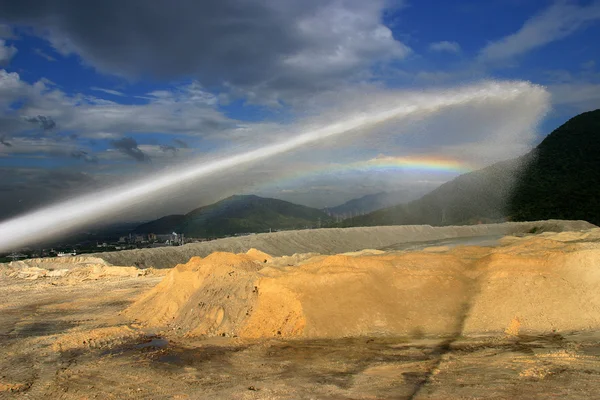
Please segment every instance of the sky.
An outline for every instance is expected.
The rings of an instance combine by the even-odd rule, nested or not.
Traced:
[[[92,3],[73,0],[0,0],[0,220],[83,194],[230,155],[281,141],[319,126],[347,119],[358,113],[370,113],[419,93],[450,93],[462,87],[498,82],[509,87],[527,83],[529,93],[509,101],[482,101],[448,107],[432,115],[397,120],[324,141],[201,180],[193,181],[141,200],[121,214],[120,219],[150,219],[173,213],[182,213],[233,194],[258,194],[316,207],[335,206],[353,198],[383,191],[401,191],[408,201],[463,173],[526,153],[556,127],[578,113],[600,108],[600,1],[488,0],[443,1],[439,0],[202,0],[106,1]]]

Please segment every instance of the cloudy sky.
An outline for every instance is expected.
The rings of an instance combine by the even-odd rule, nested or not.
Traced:
[[[431,115],[393,121],[343,137],[329,140],[180,187],[148,199],[126,215],[150,219],[168,213],[182,212],[235,193],[256,193],[319,207],[336,205],[355,197],[384,190],[402,190],[411,199],[464,172],[522,154],[558,125],[580,112],[600,108],[600,1],[488,0],[443,1],[439,0],[203,0],[105,1],[91,3],[73,0],[0,0],[0,219],[90,191],[214,159],[289,138],[309,128],[341,120],[360,112],[374,112],[383,105],[421,93],[448,93],[461,87],[493,81],[509,86],[530,82],[530,93],[512,100],[460,104]],[[372,160],[397,160],[384,168]]]

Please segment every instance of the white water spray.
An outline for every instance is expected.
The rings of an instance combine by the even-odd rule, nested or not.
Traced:
[[[274,156],[320,140],[343,134],[354,129],[367,127],[389,120],[398,120],[411,116],[423,116],[451,106],[483,101],[512,102],[523,96],[532,96],[533,101],[544,105],[547,100],[547,93],[543,88],[524,82],[513,82],[507,83],[487,82],[482,84],[460,88],[452,91],[406,94],[402,94],[402,98],[385,110],[368,114],[362,113],[351,116],[346,119],[300,134],[286,140],[257,149],[172,171],[165,172],[156,176],[76,198],[35,211],[0,223],[0,252],[8,251],[43,240],[49,239],[86,225],[108,215],[115,214],[120,210],[148,198],[147,196],[187,181],[205,178],[220,172]]]

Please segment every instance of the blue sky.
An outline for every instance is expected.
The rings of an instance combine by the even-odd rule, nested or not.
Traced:
[[[528,98],[509,106],[485,105],[444,111],[426,121],[388,125],[384,131],[303,151],[232,174],[226,181],[203,182],[181,190],[174,200],[157,204],[150,214],[183,211],[233,193],[257,193],[320,207],[332,206],[354,197],[385,190],[406,190],[408,200],[426,192],[455,175],[424,173],[419,175],[395,173],[350,177],[321,174],[274,187],[268,181],[304,168],[365,161],[380,155],[391,157],[444,157],[479,166],[520,155],[568,118],[600,106],[600,1],[480,0],[363,1],[349,0],[240,2],[235,0],[209,1],[106,1],[90,6],[78,1],[0,0],[0,168],[1,218],[83,192],[154,173],[165,168],[271,142],[295,133],[309,121],[327,121],[367,109],[381,98],[400,98],[408,91],[441,91],[491,80],[502,82],[524,81],[543,86],[548,94],[548,113]]]

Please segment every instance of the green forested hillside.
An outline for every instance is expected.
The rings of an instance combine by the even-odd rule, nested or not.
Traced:
[[[428,194],[417,200],[376,211],[372,213],[342,221],[341,226],[411,225],[427,224],[432,225],[454,225],[502,221],[506,213],[507,199],[510,193],[511,185],[518,170],[520,160],[513,160],[495,164],[487,168],[462,175],[453,180],[442,185]]]
[[[327,214],[317,209],[303,206],[280,200],[249,195],[239,195],[230,197],[213,204],[198,208],[185,215],[172,215],[141,225],[135,231],[139,233],[154,233],[159,234],[175,232],[184,234],[188,236],[201,238],[226,236],[241,233],[250,233],[267,232],[271,230],[314,228],[328,223],[331,219]]]
[[[524,170],[513,193],[508,213],[515,220],[568,219],[581,219],[599,225],[600,221],[600,109],[578,115],[548,135],[537,147],[530,162]]]

